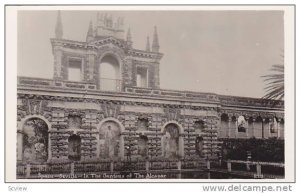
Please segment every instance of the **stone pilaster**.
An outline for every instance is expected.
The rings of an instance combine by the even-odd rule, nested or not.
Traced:
[[[63,58],[63,52],[60,47],[56,46],[55,46],[53,51],[54,57],[54,79],[59,79],[59,80],[63,79],[62,66],[63,60],[62,62]]]

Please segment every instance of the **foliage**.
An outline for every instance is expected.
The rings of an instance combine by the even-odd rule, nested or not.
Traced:
[[[265,139],[260,139],[252,138],[250,139],[227,139],[223,141],[222,151],[223,153],[223,158],[225,159],[240,160],[246,160],[247,158],[247,152],[251,151],[251,160],[254,161],[277,162],[284,162],[284,140],[280,140],[275,138]]]
[[[264,97],[262,97],[266,99],[283,100],[284,98],[284,65],[273,65],[270,71],[271,71],[271,73],[262,77],[264,78],[264,82],[266,82],[266,88],[265,86],[266,93]]]

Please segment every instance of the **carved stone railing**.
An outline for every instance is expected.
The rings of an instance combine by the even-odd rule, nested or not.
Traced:
[[[58,80],[47,79],[37,78],[22,77],[18,77],[18,86],[40,87],[45,88],[59,88],[64,89],[87,90],[94,90],[105,91],[122,92],[122,85],[121,80],[115,79],[100,78],[100,85],[98,89],[96,84],[89,83],[83,82],[78,82]],[[125,87],[125,93],[129,93],[137,95],[148,96],[158,97],[171,98],[192,99],[197,100],[208,101],[217,103],[219,102],[218,95],[211,93],[203,93],[187,91],[181,91],[161,89],[144,88],[136,87]]]
[[[219,95],[212,93],[204,93],[188,91],[182,91],[162,89],[147,88],[137,87],[126,87],[123,90],[121,80],[115,79],[111,79],[101,78],[99,88],[96,84],[84,82],[76,82],[59,80],[45,79],[40,78],[18,77],[18,86],[22,86],[46,88],[54,88],[79,90],[90,91],[103,91],[120,92],[137,95],[143,96],[164,98],[180,100],[190,100],[201,101],[218,104],[224,107],[230,107],[265,108],[265,107],[273,109],[284,109],[284,101],[270,100],[257,98],[241,97],[231,96]]]
[[[218,95],[211,93],[204,93],[188,91],[179,91],[175,90],[159,89],[148,88],[136,87],[126,87],[125,90],[125,92],[143,95],[147,95],[163,97],[184,98],[192,99],[203,100],[214,102],[219,102]]]
[[[284,109],[284,101],[273,100],[258,98],[241,97],[231,96],[219,95],[219,99],[221,104],[224,106],[245,106],[262,107],[266,107],[275,108]]]
[[[18,85],[23,86],[39,87],[48,88],[58,88],[67,89],[92,90],[96,90],[97,88],[95,84],[87,83],[83,82],[67,81],[56,80],[48,79],[36,78],[22,77],[18,77]]]
[[[98,88],[102,91],[112,91],[121,92],[122,87],[122,83],[120,79],[112,79],[104,78],[100,78],[100,88]]]

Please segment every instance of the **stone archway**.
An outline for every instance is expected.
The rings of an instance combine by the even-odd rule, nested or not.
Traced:
[[[120,91],[121,87],[121,60],[114,54],[110,53],[106,53],[99,59],[98,70],[98,87],[100,90],[113,91]]]
[[[17,160],[27,163],[45,163],[51,156],[49,133],[48,133],[50,126],[48,120],[43,117],[38,115],[37,116],[31,115],[33,116],[29,116],[22,120],[19,126],[17,134]]]
[[[123,159],[124,157],[124,139],[123,134],[122,134],[125,129],[124,127],[117,119],[113,118],[108,118],[101,121],[98,128],[99,133],[98,136],[98,142],[97,151],[98,157],[105,159],[115,159],[119,158]]]
[[[168,158],[176,158],[183,157],[184,152],[183,147],[184,144],[183,139],[181,135],[183,133],[183,129],[178,123],[174,121],[169,121],[171,122],[167,122],[162,128],[162,134],[163,132],[162,141],[162,156]]]

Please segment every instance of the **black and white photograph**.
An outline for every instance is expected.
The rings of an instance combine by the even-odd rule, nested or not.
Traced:
[[[270,181],[277,182],[293,181],[295,176],[294,133],[294,87],[293,6],[237,6],[209,7],[203,6],[138,6],[132,8],[119,6],[64,6],[20,7],[6,15],[7,20],[14,14],[16,49],[9,52],[15,62],[14,81],[5,83],[14,87],[16,94],[6,99],[13,102],[8,104],[12,127],[6,129],[6,180],[20,182],[59,181],[110,182],[167,182],[171,181],[182,182],[198,181],[211,182],[222,180],[233,182],[245,181],[258,182]]]

